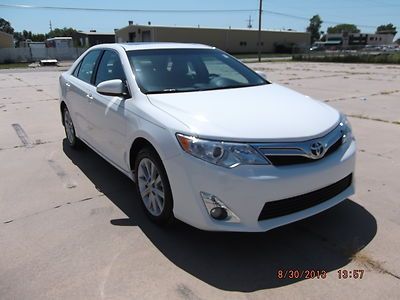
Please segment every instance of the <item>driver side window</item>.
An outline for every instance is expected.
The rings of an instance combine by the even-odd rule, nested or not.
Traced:
[[[103,55],[100,62],[97,72],[95,83],[96,87],[100,83],[104,81],[116,79],[120,79],[124,82],[126,79],[119,56],[116,52],[112,51],[106,50]]]

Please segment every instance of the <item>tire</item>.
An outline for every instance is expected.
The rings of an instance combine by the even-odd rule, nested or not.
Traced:
[[[174,222],[173,207],[173,198],[168,178],[165,169],[161,160],[157,153],[152,149],[148,148],[144,148],[138,152],[135,162],[135,176],[136,188],[142,207],[149,218],[154,222],[160,225],[170,225]]]
[[[80,144],[80,140],[79,139],[76,135],[75,128],[71,117],[69,111],[66,106],[65,108],[64,106],[63,113],[63,123],[65,131],[66,136],[66,140],[69,146],[76,149],[79,148]]]

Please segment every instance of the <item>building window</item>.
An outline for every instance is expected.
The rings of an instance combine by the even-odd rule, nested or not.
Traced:
[[[240,46],[247,46],[247,42],[245,41],[240,41],[239,45],[240,43]]]
[[[373,41],[375,39],[372,37],[370,37],[370,41]]]

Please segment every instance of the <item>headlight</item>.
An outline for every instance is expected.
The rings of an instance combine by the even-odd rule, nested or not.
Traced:
[[[342,144],[344,144],[348,142],[349,141],[354,140],[354,137],[352,133],[352,128],[350,123],[347,118],[343,113],[341,116],[341,120],[339,125],[341,126],[342,136]]]
[[[264,165],[269,164],[263,156],[250,146],[246,144],[212,141],[200,139],[192,136],[188,136],[181,134],[176,134],[177,138],[184,151],[196,157],[211,163],[228,168],[233,168],[240,165]]]

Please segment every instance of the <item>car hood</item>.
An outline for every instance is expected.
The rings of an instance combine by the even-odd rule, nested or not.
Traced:
[[[267,85],[239,88],[204,91],[157,94],[149,94],[148,98],[152,104],[186,125],[189,129],[189,133],[202,137],[235,141],[262,141],[275,140],[284,141],[309,139],[323,135],[331,130],[338,124],[340,117],[339,112],[327,105],[284,87],[276,84],[267,84]]]

